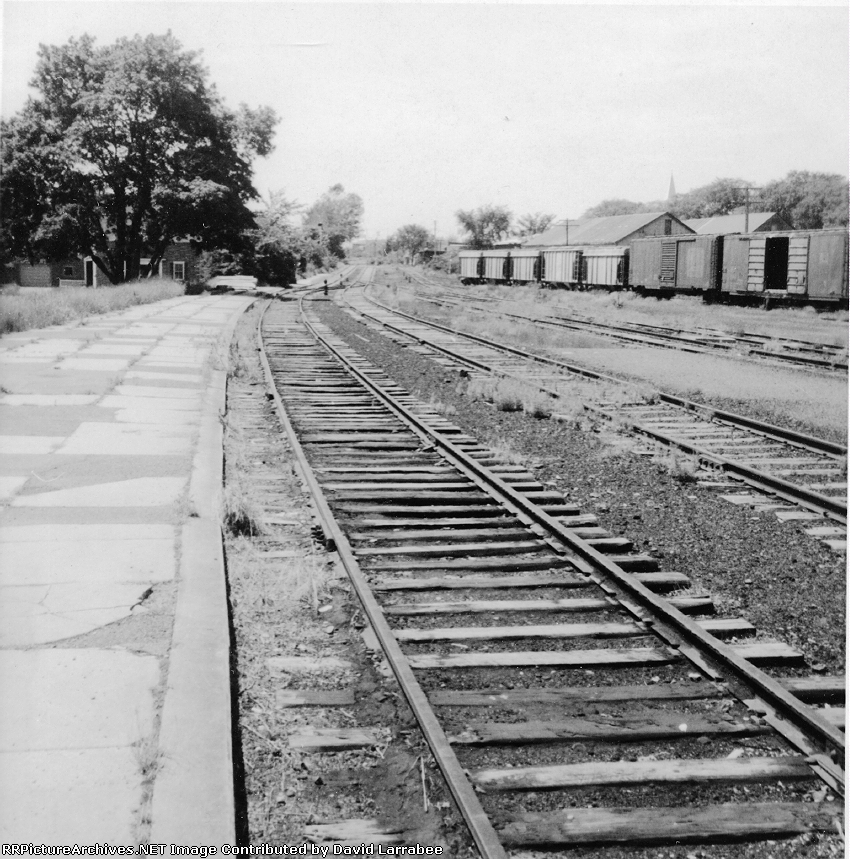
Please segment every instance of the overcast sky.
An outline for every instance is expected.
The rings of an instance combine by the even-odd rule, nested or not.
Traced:
[[[336,182],[361,195],[365,203],[364,237],[384,236],[406,223],[418,223],[445,236],[456,232],[455,210],[490,203],[506,205],[517,215],[538,211],[574,217],[605,198],[620,197],[641,201],[665,199],[671,174],[680,192],[729,175],[762,184],[795,169],[848,173],[848,10],[845,2],[817,6],[490,4],[212,2],[6,2],[3,6],[2,115],[18,112],[27,98],[39,43],[59,44],[87,32],[103,44],[125,35],[172,32],[186,48],[203,51],[203,61],[228,104],[271,105],[281,117],[274,154],[257,162],[255,185],[264,194],[275,188],[307,205]]]

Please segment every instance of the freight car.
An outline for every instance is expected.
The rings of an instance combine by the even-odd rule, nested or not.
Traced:
[[[604,288],[611,290],[630,289],[649,295],[701,294],[705,300],[732,303],[848,305],[848,232],[842,229],[722,235],[675,235],[636,239],[626,246],[567,246],[536,249],[461,251],[461,278],[464,283],[500,282],[511,283],[531,283],[575,289]]]
[[[632,242],[630,251],[630,288],[649,294],[700,293],[708,300],[721,300],[731,303],[813,303],[846,304],[848,295],[848,233],[841,229],[741,234],[718,236],[685,236],[639,239]]]

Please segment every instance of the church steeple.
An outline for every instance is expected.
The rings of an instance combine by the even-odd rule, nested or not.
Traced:
[[[673,175],[671,173],[667,202],[671,204],[675,201],[676,196],[676,192]]]

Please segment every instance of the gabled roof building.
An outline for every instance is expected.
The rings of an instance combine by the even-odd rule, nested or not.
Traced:
[[[655,212],[603,217],[574,222],[570,221],[568,234],[563,220],[555,224],[543,233],[527,238],[524,247],[545,247],[571,245],[628,245],[633,239],[655,236],[689,234],[695,231],[670,212]]]

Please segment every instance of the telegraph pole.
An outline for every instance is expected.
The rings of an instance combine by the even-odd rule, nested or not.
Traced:
[[[745,225],[744,234],[748,234],[749,230],[750,197],[750,191],[760,191],[764,189],[759,187],[749,186],[742,186],[734,188],[734,190],[741,190],[745,191]]]

